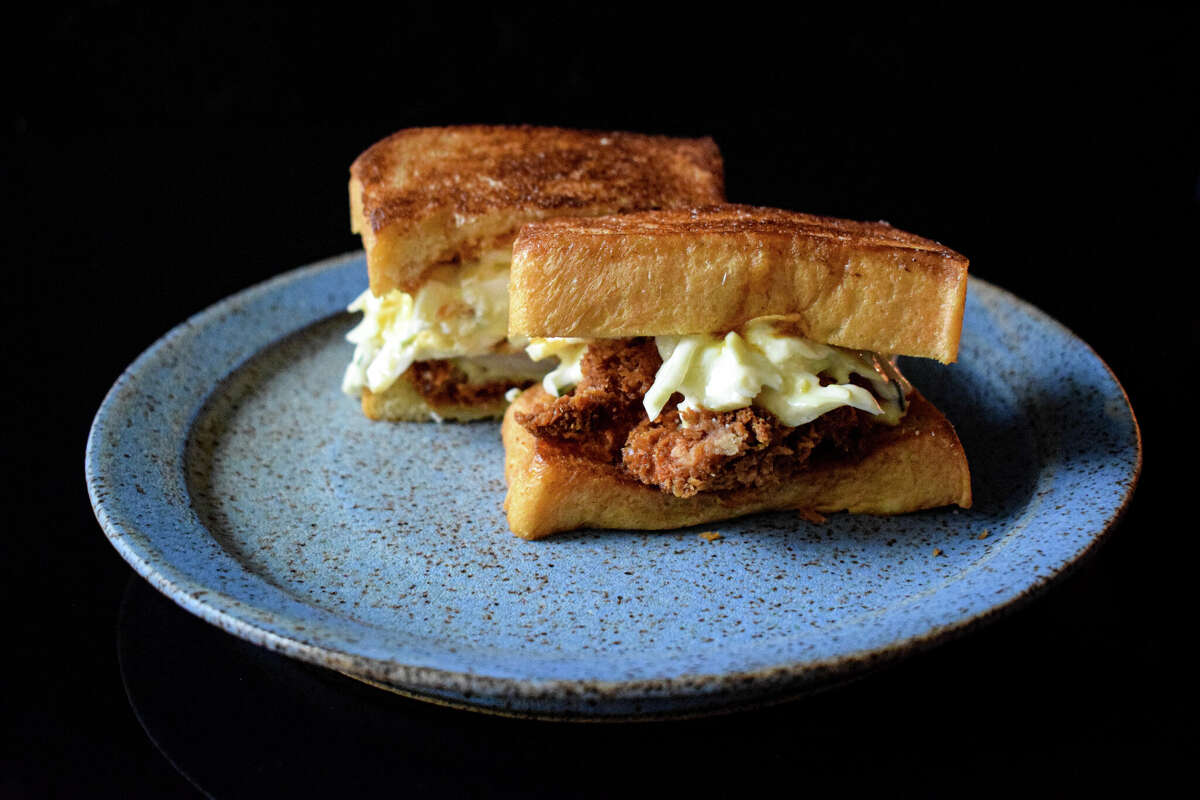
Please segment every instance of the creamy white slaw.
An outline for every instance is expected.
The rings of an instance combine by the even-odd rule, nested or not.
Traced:
[[[342,387],[347,394],[358,397],[365,387],[375,393],[386,391],[415,361],[486,355],[507,339],[508,285],[511,254],[508,250],[494,250],[449,275],[430,279],[413,295],[396,289],[378,297],[368,289],[349,305],[348,311],[364,313],[361,322],[347,334],[347,340],[356,345],[354,356],[344,375]]]
[[[823,414],[843,406],[858,408],[894,425],[905,412],[905,396],[910,388],[888,359],[870,353],[819,344],[787,332],[786,317],[762,317],[722,336],[709,334],[655,337],[655,342],[663,362],[643,402],[648,417],[655,420],[676,391],[684,397],[679,408],[723,412],[755,405],[772,412],[784,425],[797,426],[811,422]],[[582,379],[582,360],[588,341],[581,339],[534,339],[526,350],[534,361],[556,356],[560,364],[543,378],[543,386],[552,396],[559,396]],[[850,382],[854,374],[871,386],[871,390]],[[820,385],[823,374],[828,384]]]

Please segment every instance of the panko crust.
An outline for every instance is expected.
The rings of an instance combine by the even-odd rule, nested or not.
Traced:
[[[509,489],[504,505],[512,532],[523,539],[539,539],[556,532],[580,528],[635,529],[671,529],[727,519],[761,511],[794,509],[804,513],[848,512],[889,515],[954,504],[965,508],[971,505],[970,477],[965,453],[951,423],[919,393],[912,393],[908,412],[897,427],[881,425],[855,458],[817,463],[792,480],[776,486],[679,498],[628,478],[618,467],[583,459],[548,440],[535,438],[513,419],[516,413],[534,413],[552,400],[539,385],[524,391],[507,410],[501,429],[506,454],[505,473]]]

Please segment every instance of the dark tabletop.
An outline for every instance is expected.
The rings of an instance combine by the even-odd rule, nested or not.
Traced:
[[[787,782],[790,792],[984,793],[1010,786],[1027,792],[1130,780],[1154,786],[1195,754],[1195,737],[1176,733],[1190,689],[1180,651],[1192,635],[1188,546],[1197,533],[1184,454],[1195,450],[1195,403],[1197,162],[1195,16],[1061,17],[950,18],[945,13],[776,17],[751,7],[657,15],[643,9],[476,11],[454,4],[368,15],[337,6],[318,12],[204,5],[154,13],[122,2],[55,7],[9,21],[2,142],[6,284],[3,321],[10,378],[2,421],[8,509],[1,564],[6,612],[6,662],[17,670],[3,697],[0,797],[399,794],[418,796],[634,796],[680,792],[741,796]],[[730,200],[863,219],[882,219],[966,253],[974,273],[1035,303],[1088,341],[1124,384],[1142,427],[1146,468],[1124,519],[1091,557],[1032,604],[964,637],[849,685],[775,707],[698,721],[574,726],[497,718],[421,704],[259,649],[191,617],[136,577],[99,531],[83,488],[83,448],[92,415],[118,373],[158,337],[192,313],[273,274],[360,246],[348,231],[347,164],[370,143],[401,127],[466,122],[536,123],[714,137],[724,154]]]

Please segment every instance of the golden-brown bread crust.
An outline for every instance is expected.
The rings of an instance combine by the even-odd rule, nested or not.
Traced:
[[[582,131],[548,127],[476,125],[402,130],[368,148],[351,165],[350,192],[352,229],[362,234],[372,291],[379,296],[394,288],[413,291],[432,264],[472,258],[480,250],[509,245],[521,223],[553,216],[577,216],[722,202],[725,196],[721,154],[710,138],[687,139],[619,132]]]
[[[794,314],[804,336],[819,342],[882,353],[930,357],[946,363],[956,360],[967,282],[968,259],[946,247],[879,222],[860,222],[744,205],[716,205],[703,208],[663,210],[583,219],[553,219],[525,224],[515,241],[510,286],[509,334],[542,337],[616,338],[721,332],[738,328],[755,317]]]
[[[790,509],[824,513],[847,510],[852,513],[895,514],[952,504],[971,506],[970,476],[965,454],[951,423],[916,391],[912,394],[908,413],[896,427],[881,425],[858,457],[846,460],[828,460],[812,466],[792,480],[773,487],[679,498],[628,478],[617,467],[582,459],[547,440],[537,439],[514,420],[514,414],[534,412],[552,400],[538,385],[521,394],[505,414],[501,429],[506,453],[505,472],[509,490],[504,505],[512,532],[529,540],[576,528],[667,529],[712,522],[761,511]]]
[[[502,397],[483,401],[473,404],[432,404],[420,394],[406,376],[402,376],[387,389],[377,394],[363,388],[361,402],[363,414],[370,419],[378,421],[401,421],[428,422],[436,418],[455,421],[470,421],[484,419],[498,419],[503,415],[508,402]]]

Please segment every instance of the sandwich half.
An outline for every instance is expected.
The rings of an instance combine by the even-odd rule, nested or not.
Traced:
[[[525,225],[514,245],[510,291],[509,336],[529,337],[532,358],[559,357],[558,366],[513,401],[502,423],[508,490],[505,507],[512,532],[528,540],[575,528],[663,529],[700,524],[766,510],[892,514],[952,504],[971,505],[968,461],[951,423],[906,380],[894,364],[897,355],[956,361],[967,282],[968,259],[940,245],[881,223],[858,222],[750,206],[717,205],[689,210],[656,211],[587,219],[555,219]]]
[[[386,420],[468,420],[501,416],[509,389],[535,384],[547,371],[524,354],[524,341],[507,339],[508,281],[512,242],[521,224],[548,217],[574,217],[722,202],[724,189],[721,156],[712,140],[520,126],[464,126],[403,130],[373,145],[353,162],[349,186],[352,229],[361,235],[367,258],[369,288],[349,306],[364,316],[347,337],[357,348],[343,380],[343,391],[360,400],[367,417]]]

